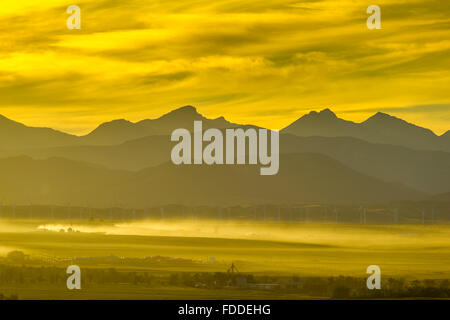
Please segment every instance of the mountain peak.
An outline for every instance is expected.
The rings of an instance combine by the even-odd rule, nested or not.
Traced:
[[[377,112],[373,117],[372,115],[372,118],[383,119],[397,119],[397,118],[386,113],[381,112]]]
[[[326,120],[330,120],[337,119],[337,117],[335,113],[328,108],[324,109],[319,112],[315,111],[312,111],[308,114],[307,114],[302,117],[304,119],[309,119]]]
[[[197,110],[194,106],[188,105],[174,110],[160,117],[159,119],[183,120],[202,119],[203,119],[203,117]]]
[[[111,121],[102,123],[96,128],[88,134],[86,136],[94,139],[102,139],[111,135],[118,135],[124,132],[122,131],[133,127],[134,123],[131,122],[125,119],[117,119]],[[99,141],[96,140],[95,144]]]
[[[168,113],[169,114],[193,114],[197,115],[199,114],[195,106],[187,105],[174,110]]]
[[[336,114],[328,108],[326,108],[319,112],[319,116],[320,114],[322,117],[333,118],[337,118]]]
[[[125,119],[116,119],[114,120],[100,124],[98,128],[103,127],[110,127],[121,126],[125,126],[132,125],[132,122],[129,121]]]
[[[404,120],[400,118],[390,115],[386,113],[381,112],[377,112],[377,113],[367,119],[365,122],[385,121],[396,121],[406,124],[408,123]]]
[[[397,139],[397,144],[409,146],[417,146],[418,144],[422,144],[421,149],[428,149],[433,143],[430,139],[437,137],[433,131],[408,122],[402,119],[382,112],[379,112],[361,123],[362,126],[377,133],[379,140],[381,136],[385,137],[383,141],[393,143]]]

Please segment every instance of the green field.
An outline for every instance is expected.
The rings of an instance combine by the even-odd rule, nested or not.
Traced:
[[[445,225],[364,225],[245,223],[231,222],[219,224],[210,221],[172,222],[149,221],[129,223],[73,222],[69,224],[44,221],[1,221],[0,226],[0,256],[5,256],[15,249],[28,255],[27,259],[15,265],[52,266],[64,267],[76,262],[82,268],[113,268],[136,272],[146,271],[153,275],[163,277],[175,272],[225,272],[233,262],[240,273],[253,275],[312,277],[349,276],[365,279],[368,265],[380,265],[383,277],[401,278],[409,281],[429,279],[450,279],[450,227]],[[23,298],[162,298],[235,298],[248,297],[275,298],[270,292],[225,290],[209,290],[198,288],[172,288],[168,286],[144,288],[122,284],[111,287],[90,286],[85,280],[83,288],[80,292],[68,292],[64,283],[45,287],[24,283],[19,287],[0,283],[0,292],[18,295]],[[113,265],[89,261],[92,257],[118,256],[124,263]],[[189,260],[164,260],[148,264],[141,263],[139,259],[157,256],[177,258]],[[301,294],[288,295],[283,297],[302,298]],[[75,232],[60,232],[72,228]],[[13,263],[4,258],[4,263]]]

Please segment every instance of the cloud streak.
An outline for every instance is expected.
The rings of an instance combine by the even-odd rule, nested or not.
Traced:
[[[160,115],[175,107],[195,103],[201,112],[212,117],[224,115],[232,121],[251,123],[272,128],[282,128],[309,109],[329,107],[338,113],[347,113],[356,121],[361,121],[373,110],[386,110],[439,132],[448,131],[450,67],[450,5],[441,1],[378,1],[382,11],[382,30],[370,31],[365,26],[367,15],[365,10],[369,3],[349,1],[233,0],[205,1],[149,1],[85,0],[79,3],[82,10],[82,30],[69,31],[65,27],[67,1],[49,0],[39,1],[24,0],[19,2],[6,0],[0,18],[0,40],[3,44],[0,56],[0,113],[28,123],[55,127],[79,134],[89,131],[94,123],[124,117],[134,121]],[[443,106],[438,108],[416,108],[414,112],[406,112],[404,106]]]

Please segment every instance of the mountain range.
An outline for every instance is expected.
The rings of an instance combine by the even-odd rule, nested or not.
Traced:
[[[319,112],[314,111],[300,118],[282,130],[283,133],[288,133],[304,137],[311,136],[334,137],[352,137],[375,143],[398,145],[419,150],[435,150],[450,151],[450,133],[448,130],[443,136],[438,136],[430,130],[415,125],[393,116],[379,112],[364,121],[360,123],[344,120],[339,118],[329,109],[325,109]]]
[[[280,137],[280,173],[273,177],[260,177],[256,166],[174,166],[170,161],[170,152],[174,144],[170,140],[170,133],[177,128],[192,128],[194,120],[202,120],[204,128],[247,128],[256,126],[231,123],[224,118],[208,119],[190,105],[175,110],[159,118],[143,120],[135,123],[125,120],[116,120],[102,124],[86,136],[74,136],[48,128],[32,128],[0,116],[0,172],[3,183],[0,187],[0,200],[18,203],[67,204],[109,206],[115,201],[128,206],[142,206],[169,203],[200,204],[248,204],[268,202],[277,203],[295,203],[308,201],[345,202],[386,201],[424,198],[434,194],[447,194],[450,189],[450,131],[442,136],[389,115],[378,113],[362,123],[356,123],[338,118],[330,109],[307,114],[282,130]]]
[[[399,182],[421,191],[429,193],[440,193],[450,190],[449,184],[450,178],[450,153],[441,151],[431,151],[415,150],[404,147],[391,145],[370,143],[359,139],[346,137],[300,137],[288,134],[280,134],[280,153],[284,154],[305,152],[322,154],[339,161],[343,164],[362,173],[390,182]],[[98,164],[112,169],[136,171],[171,161],[170,156],[173,145],[169,135],[156,135],[132,140],[116,145],[88,146],[74,146],[47,148],[41,148],[9,152],[9,156],[27,155],[37,159],[45,159],[53,157],[67,158],[76,161]]]
[[[80,145],[113,145],[140,138],[153,135],[168,135],[176,128],[191,128],[194,120],[202,120],[204,129],[213,128],[227,128],[242,127],[243,125],[229,122],[223,117],[215,119],[209,119],[198,113],[194,106],[185,106],[170,112],[156,119],[147,119],[134,123],[123,119],[115,120],[101,124],[87,135],[81,136],[72,135],[48,128],[29,127],[0,115],[0,149],[17,149]],[[433,150],[450,151],[450,130],[440,137],[428,129],[420,127],[390,115],[380,112],[361,123],[357,123],[338,118],[329,108],[318,112],[313,111],[303,116],[285,128],[280,132],[305,137],[315,136],[328,137],[353,137],[370,142],[397,145],[419,150]]]
[[[113,145],[122,143],[131,140],[153,135],[169,135],[174,129],[188,126],[191,127],[194,120],[203,121],[203,128],[229,128],[238,126],[227,121],[222,117],[215,119],[208,119],[197,112],[196,108],[190,106],[186,106],[175,110],[156,119],[147,119],[134,123],[124,119],[119,119],[104,123],[100,125],[87,135],[81,136],[72,135],[48,128],[29,127],[0,115],[0,149],[7,150],[19,150],[35,148],[83,145]]]
[[[172,204],[197,205],[290,204],[308,202],[347,203],[389,201],[401,199],[410,200],[423,198],[426,194],[400,184],[390,183],[359,173],[324,155],[309,153],[281,155],[280,161],[283,165],[278,175],[272,176],[261,176],[258,167],[242,165],[230,166],[176,166],[171,163],[166,163],[134,172],[122,170],[114,170],[90,164],[59,158],[37,160],[24,156],[0,159],[0,174],[2,178],[0,193],[4,203],[18,203],[44,205],[52,204],[63,205],[109,207],[111,206],[138,207]]]

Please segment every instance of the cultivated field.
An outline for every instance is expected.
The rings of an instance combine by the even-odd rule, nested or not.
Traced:
[[[233,262],[239,273],[273,277],[336,277],[340,276],[361,278],[361,283],[365,283],[366,270],[369,265],[380,265],[383,279],[391,278],[409,281],[430,279],[441,280],[450,279],[450,225],[418,225],[296,224],[241,222],[218,223],[213,221],[152,221],[109,223],[94,221],[70,222],[9,220],[0,222],[0,257],[0,264],[28,267],[55,267],[62,269],[76,263],[82,270],[115,268],[120,271],[137,273],[146,272],[155,279],[167,277],[175,273],[226,273]],[[69,292],[65,286],[65,282],[49,284],[48,287],[24,281],[19,285],[8,285],[0,281],[0,293],[17,295],[21,298],[173,298],[256,298],[305,298],[300,294],[273,295],[268,291],[192,288],[160,286],[157,280],[151,287],[140,287],[139,279],[132,285],[123,284],[98,286],[91,286],[88,279],[83,278],[83,289],[79,292]],[[28,255],[20,261],[5,257],[15,249]]]

